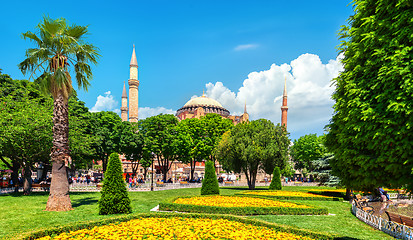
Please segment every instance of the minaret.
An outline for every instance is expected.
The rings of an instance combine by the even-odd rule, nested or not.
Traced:
[[[130,77],[128,82],[129,88],[129,121],[132,122],[137,122],[138,120],[138,89],[139,85],[138,74],[138,67],[137,60],[135,52],[135,45],[133,45],[133,51],[130,64]]]
[[[125,85],[125,81],[124,84],[122,95],[122,99],[121,104],[122,104],[121,109],[121,117],[122,121],[128,121],[128,110],[127,103],[128,105],[127,94]]]
[[[284,90],[283,94],[283,98],[281,110],[282,111],[281,120],[281,126],[285,125],[285,129],[287,129],[287,113],[288,109],[287,102],[287,98],[286,81],[286,77],[285,79]]]

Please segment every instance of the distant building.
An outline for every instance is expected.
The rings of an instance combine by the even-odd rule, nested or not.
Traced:
[[[211,98],[206,97],[204,93],[201,97],[197,97],[190,100],[181,108],[177,110],[176,115],[180,121],[189,118],[199,118],[209,113],[215,113],[220,115],[225,118],[230,119],[235,125],[239,123],[249,121],[249,116],[246,111],[246,107],[244,108],[244,112],[241,116],[236,116],[230,115],[230,112],[226,109],[217,101]]]

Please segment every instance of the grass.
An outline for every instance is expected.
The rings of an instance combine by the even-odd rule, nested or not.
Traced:
[[[113,215],[109,216],[104,216],[98,215],[97,204],[100,197],[100,193],[94,192],[92,193],[71,193],[71,199],[74,210],[66,212],[50,212],[44,211],[48,197],[48,193],[33,193],[29,196],[24,196],[21,194],[16,194],[0,195],[0,238],[5,239],[18,239],[26,235],[31,232],[52,227],[64,226],[76,222],[84,222],[101,220],[113,217]],[[329,212],[336,215],[320,216],[256,216],[250,217],[273,223],[283,224],[318,231],[332,233],[351,239],[393,239],[390,236],[374,229],[365,224],[352,215],[350,211],[350,206],[348,202],[312,201],[292,201],[292,202],[308,204],[329,208]],[[196,189],[183,189],[149,192],[130,192],[130,196],[132,204],[133,213],[147,213],[160,202],[167,198],[181,196],[196,195],[200,195],[200,188]],[[220,193],[231,195],[241,191],[245,191],[247,188],[221,188]],[[284,190],[305,190],[311,188],[301,187],[285,187]]]

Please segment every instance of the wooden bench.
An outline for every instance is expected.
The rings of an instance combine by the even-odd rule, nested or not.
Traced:
[[[368,205],[368,203],[369,199],[363,198],[362,197],[360,194],[357,194],[354,199],[355,204],[357,208],[361,209],[366,212],[372,214],[370,213],[374,213],[374,208]]]
[[[32,184],[32,189],[42,189],[44,191],[49,191],[50,189],[50,184],[46,184],[42,183],[41,184],[35,183]]]
[[[227,185],[234,185],[234,182],[232,181],[225,181],[224,184]]]
[[[156,182],[156,186],[158,187],[162,187],[165,186],[164,182]]]
[[[393,213],[391,212],[385,211],[385,212],[388,217],[390,221],[405,225],[411,227],[413,227],[413,218],[411,217],[406,216],[398,214]]]
[[[180,184],[183,185],[188,185],[189,184],[188,181],[180,181]]]

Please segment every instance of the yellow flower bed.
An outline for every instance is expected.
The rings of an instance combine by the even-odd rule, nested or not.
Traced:
[[[346,189],[311,189],[307,191],[323,192],[332,192],[345,193],[346,191]]]
[[[250,197],[224,196],[218,195],[201,197],[179,198],[172,202],[178,204],[200,205],[205,206],[228,207],[276,207],[297,208],[311,208],[308,206],[302,205],[298,205],[293,203],[283,202],[267,199],[256,198]]]
[[[311,238],[284,232],[279,232],[267,227],[261,227],[224,219],[192,218],[177,217],[165,218],[147,217],[149,218],[140,218],[126,222],[97,227],[75,231],[68,233],[64,233],[52,238],[48,236],[39,239],[45,240],[54,239],[127,239],[135,240],[142,239],[233,239],[241,240],[244,239],[300,239],[310,240]]]
[[[270,196],[289,197],[305,197],[318,198],[316,197],[325,198],[334,198],[332,197],[326,196],[303,192],[293,191],[245,191],[247,192],[243,192],[243,194],[255,195]]]

